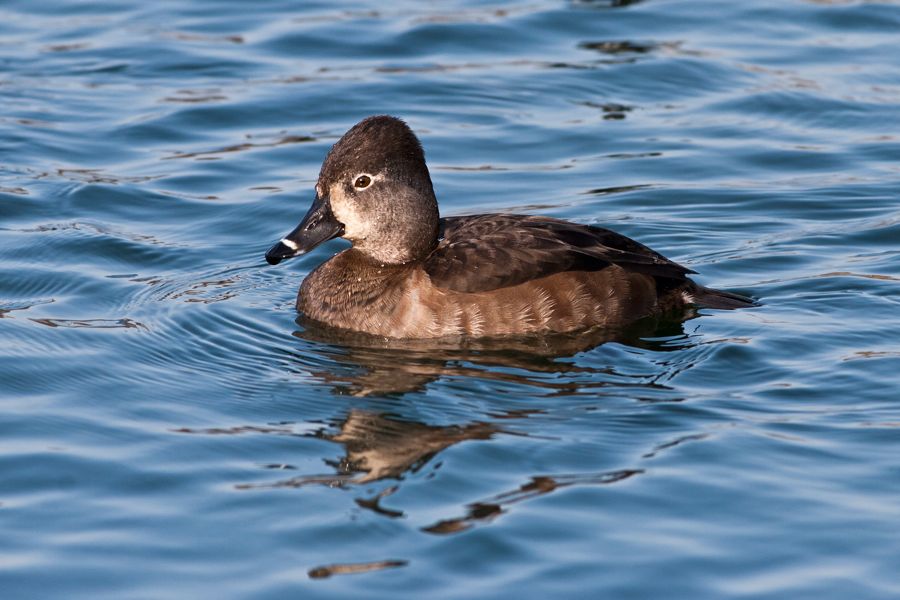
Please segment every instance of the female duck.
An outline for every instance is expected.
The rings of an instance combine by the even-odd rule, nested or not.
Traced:
[[[341,235],[353,244],[314,270],[301,284],[296,306],[307,317],[330,326],[394,338],[431,338],[447,336],[500,336],[573,331],[593,327],[618,327],[645,316],[696,306],[727,309],[752,306],[752,300],[737,295],[700,286],[686,276],[695,272],[675,263],[643,245],[610,230],[544,217],[504,214],[485,214],[441,219],[422,147],[406,123],[391,116],[372,116],[355,125],[331,148],[319,175],[314,203],[300,225],[268,251],[265,259],[271,264],[305,253],[326,241]]]

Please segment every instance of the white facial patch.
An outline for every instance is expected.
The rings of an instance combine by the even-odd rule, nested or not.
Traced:
[[[329,196],[332,212],[337,220],[344,225],[344,238],[354,241],[363,240],[367,235],[369,226],[369,222],[365,215],[361,214],[359,208],[353,200],[347,197],[341,184],[336,184],[331,187]]]
[[[298,247],[298,245],[294,242],[286,238],[284,238],[280,240],[280,244],[281,243],[289,248],[294,251],[297,251]]]

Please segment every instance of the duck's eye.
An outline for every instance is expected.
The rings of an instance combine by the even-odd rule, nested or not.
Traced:
[[[372,182],[371,176],[365,175],[361,175],[356,178],[354,183],[354,187],[358,189],[364,189],[368,187]]]

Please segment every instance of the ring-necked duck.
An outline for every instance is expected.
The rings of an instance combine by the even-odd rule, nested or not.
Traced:
[[[299,226],[265,253],[270,264],[305,253],[326,241],[341,235],[353,244],[314,270],[301,284],[295,307],[307,317],[330,326],[394,338],[431,338],[447,336],[494,336],[574,331],[594,327],[617,327],[648,315],[697,307],[727,309],[754,306],[752,299],[698,285],[686,276],[695,272],[675,263],[643,245],[610,230],[546,217],[506,214],[487,214],[441,218],[421,144],[405,122],[390,116],[372,116],[355,125],[330,149],[317,180],[315,201]]]

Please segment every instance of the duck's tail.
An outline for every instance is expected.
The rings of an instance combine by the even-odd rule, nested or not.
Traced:
[[[685,299],[690,303],[700,308],[707,308],[728,310],[753,307],[761,305],[756,301],[743,295],[716,289],[709,288],[695,284],[693,287],[685,292]]]

